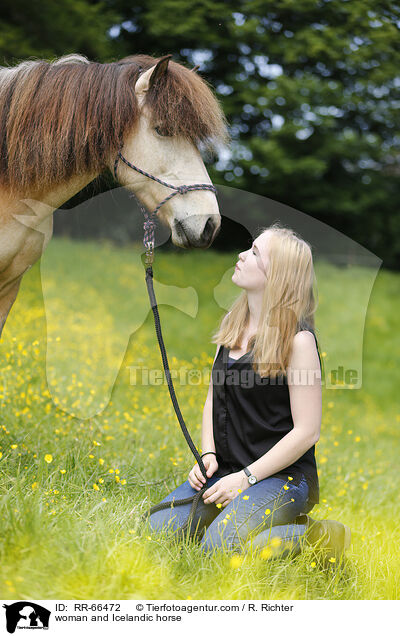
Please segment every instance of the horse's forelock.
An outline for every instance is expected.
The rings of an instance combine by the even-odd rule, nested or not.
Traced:
[[[160,125],[169,135],[180,135],[190,140],[198,147],[204,147],[213,152],[218,145],[225,145],[229,139],[226,120],[220,104],[205,81],[197,74],[175,62],[170,61],[166,72],[146,95],[146,105],[150,108],[152,115],[152,123]]]

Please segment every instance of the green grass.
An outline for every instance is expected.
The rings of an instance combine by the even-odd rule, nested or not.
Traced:
[[[222,552],[210,558],[203,556],[199,546],[190,541],[176,542],[162,535],[150,536],[146,526],[139,523],[140,515],[186,479],[194,460],[179,427],[166,385],[130,385],[129,366],[163,369],[137,245],[122,249],[107,244],[81,243],[53,237],[42,259],[23,278],[19,295],[6,324],[0,346],[0,517],[2,528],[0,539],[0,597],[4,599],[92,599],[398,599],[400,590],[399,521],[400,517],[397,475],[400,413],[397,402],[400,374],[393,358],[400,345],[397,318],[400,312],[399,275],[381,270],[369,297],[375,271],[338,269],[320,262],[316,268],[320,300],[316,321],[326,368],[334,368],[341,360],[362,370],[362,387],[354,390],[323,389],[322,433],[317,448],[321,497],[311,516],[341,520],[352,528],[352,540],[345,571],[322,572],[313,566],[313,553],[308,549],[295,559],[266,560],[248,552],[239,559]],[[203,383],[174,383],[180,407],[195,444],[200,445],[202,413],[215,346],[209,341],[223,310],[239,291],[230,281],[236,254],[218,254],[211,250],[156,254],[154,268],[155,286],[170,369],[202,370]],[[365,332],[361,332],[362,368],[359,356],[360,329],[364,328],[359,309],[364,306]]]

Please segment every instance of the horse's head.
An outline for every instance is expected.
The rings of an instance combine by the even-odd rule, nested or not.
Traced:
[[[187,93],[196,88],[196,84],[191,84],[194,73],[173,61],[171,69],[167,68],[170,56],[166,56],[139,75],[135,88],[138,110],[138,116],[134,126],[125,140],[121,153],[129,162],[148,173],[174,186],[200,184],[212,184],[196,142],[196,134],[201,128],[201,117],[193,123],[195,134],[191,135],[191,118],[196,118],[196,108],[201,109],[201,94],[192,94],[195,105],[191,104]],[[178,194],[162,205],[157,214],[161,222],[170,227],[172,242],[177,246],[184,248],[195,247],[206,248],[210,246],[219,230],[221,221],[216,195],[212,191],[194,190],[183,194]],[[140,202],[151,212],[166,197],[175,191],[139,173],[120,161],[118,165],[118,181],[133,191]],[[207,117],[207,109],[214,108],[217,115],[219,106],[203,80],[197,76],[194,82],[200,82],[208,101],[204,106],[203,117]],[[173,116],[168,112],[172,107],[174,111]],[[177,104],[171,103],[176,96]],[[178,84],[183,81],[184,87]],[[186,121],[178,121],[180,117]]]

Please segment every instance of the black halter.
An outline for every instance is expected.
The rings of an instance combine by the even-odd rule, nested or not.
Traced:
[[[163,199],[149,215],[144,206],[138,200],[134,193],[131,194],[137,201],[145,217],[144,228],[144,245],[146,248],[146,264],[153,262],[154,238],[154,232],[155,222],[152,217],[154,217],[163,204],[169,200],[174,196],[178,194],[182,195],[195,190],[208,190],[217,194],[217,190],[215,186],[211,184],[197,184],[176,186],[168,183],[152,175],[132,164],[118,151],[114,164],[114,176],[117,181],[117,170],[119,159],[132,169],[153,180],[175,191]]]

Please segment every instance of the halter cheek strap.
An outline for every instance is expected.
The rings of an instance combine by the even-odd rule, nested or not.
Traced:
[[[130,196],[135,198],[145,217],[144,226],[144,245],[146,248],[146,264],[153,262],[153,252],[155,240],[154,235],[155,222],[152,217],[154,217],[163,204],[169,200],[174,196],[178,194],[182,195],[195,190],[208,190],[217,194],[217,190],[215,186],[211,184],[197,184],[176,186],[168,183],[152,175],[132,164],[118,151],[114,164],[114,177],[117,182],[117,172],[118,164],[120,160],[130,168],[151,179],[175,191],[165,197],[149,215],[145,208],[138,200],[134,192]]]

